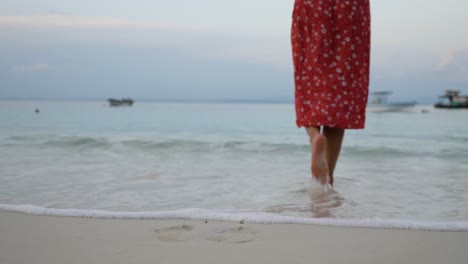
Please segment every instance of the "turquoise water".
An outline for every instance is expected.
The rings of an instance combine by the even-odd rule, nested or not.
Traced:
[[[242,210],[310,218],[323,217],[339,219],[371,218],[447,221],[468,221],[468,111],[437,110],[429,106],[419,106],[409,113],[368,113],[366,130],[347,131],[341,156],[336,172],[336,184],[333,190],[325,191],[317,189],[310,181],[309,165],[310,147],[304,130],[295,128],[293,104],[246,104],[136,103],[135,107],[109,108],[105,102],[46,102],[0,101],[0,204],[20,205],[29,204],[50,208],[97,209],[115,211],[167,211],[196,208],[210,210]],[[39,114],[33,113],[36,108],[41,109]]]

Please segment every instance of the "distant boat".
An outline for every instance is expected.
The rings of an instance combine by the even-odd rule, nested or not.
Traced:
[[[372,93],[373,97],[374,97],[371,102],[371,103],[367,105],[367,111],[372,112],[403,112],[411,110],[416,104],[417,103],[413,101],[411,102],[401,102],[389,103],[387,99],[388,99],[388,96],[393,93],[389,91],[378,91],[380,92],[376,92]]]
[[[125,98],[118,100],[119,99],[115,99],[109,98],[111,99],[108,99],[109,104],[111,107],[126,106],[131,106],[135,103],[134,102],[133,100],[129,98]]]
[[[459,93],[461,92],[452,90],[447,90],[445,95],[438,97],[441,98],[445,98],[449,100],[449,102],[448,103],[440,102],[436,104],[435,105],[436,108],[457,109],[464,109],[468,108],[468,96],[460,96]]]

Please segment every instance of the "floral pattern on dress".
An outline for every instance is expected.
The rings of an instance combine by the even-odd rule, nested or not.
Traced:
[[[364,128],[365,122],[365,110],[368,98],[370,51],[370,7],[369,0],[296,0],[294,5],[291,35],[293,54],[295,85],[295,103],[298,127],[326,126],[347,129],[355,129]]]

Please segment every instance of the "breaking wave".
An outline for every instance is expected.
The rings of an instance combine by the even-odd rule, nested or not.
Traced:
[[[98,210],[72,209],[59,209],[47,208],[31,205],[16,205],[0,204],[0,210],[37,215],[88,218],[111,219],[178,219],[201,220],[224,221],[243,221],[251,223],[274,224],[310,224],[326,226],[353,227],[368,228],[422,230],[431,231],[468,231],[468,222],[441,222],[423,221],[395,220],[375,218],[361,219],[344,219],[322,218],[308,218],[288,216],[250,210],[215,210],[193,209],[186,209],[173,211],[121,212]]]

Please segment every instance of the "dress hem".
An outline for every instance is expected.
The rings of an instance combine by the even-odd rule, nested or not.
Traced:
[[[333,128],[338,128],[347,130],[348,129],[358,130],[361,129],[365,129],[365,125],[364,124],[354,125],[354,126],[338,124],[332,124],[320,123],[320,125],[305,124],[297,122],[296,123],[297,127],[300,128],[305,127],[303,128],[314,127],[321,127],[321,126]]]

